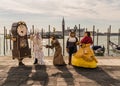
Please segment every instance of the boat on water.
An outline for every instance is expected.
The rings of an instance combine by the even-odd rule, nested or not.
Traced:
[[[109,44],[112,48],[113,52],[120,53],[120,45],[118,45],[111,41],[109,41]]]
[[[95,55],[98,56],[104,56],[105,51],[105,47],[103,46],[98,45],[94,45],[92,48],[93,50]]]

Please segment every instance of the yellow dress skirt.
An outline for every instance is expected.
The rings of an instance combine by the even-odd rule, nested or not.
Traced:
[[[88,68],[96,68],[97,66],[97,61],[94,54],[93,50],[90,48],[90,44],[83,44],[79,50],[74,54],[73,53],[72,60],[72,65],[74,66]]]

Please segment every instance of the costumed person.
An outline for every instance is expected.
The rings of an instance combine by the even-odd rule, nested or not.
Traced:
[[[34,55],[35,61],[34,59],[34,64],[40,64],[44,65],[45,63],[43,57],[44,59],[43,47],[42,43],[42,39],[41,35],[37,32],[33,37],[32,39],[33,41],[33,49]]]
[[[62,66],[66,65],[64,59],[63,60],[62,50],[61,46],[59,42],[56,38],[55,35],[52,35],[51,38],[51,45],[46,45],[46,48],[51,48],[51,49],[55,48],[54,58],[53,59],[53,64],[56,66]]]
[[[69,56],[68,60],[68,64],[71,65],[71,59],[73,54],[77,52],[77,47],[78,39],[75,35],[75,32],[70,32],[70,35],[68,39],[67,38],[66,49],[67,53],[68,51]]]
[[[93,51],[90,47],[93,43],[92,39],[90,35],[90,32],[85,32],[83,39],[80,41],[81,48],[73,55],[72,60],[72,65],[74,66],[88,68],[96,68],[97,66],[97,59],[96,59]]]

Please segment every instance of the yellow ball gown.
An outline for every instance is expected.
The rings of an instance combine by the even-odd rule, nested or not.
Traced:
[[[73,53],[72,60],[72,65],[74,66],[88,68],[96,68],[97,66],[97,61],[94,54],[93,50],[90,48],[90,44],[82,44],[81,48],[74,54]]]

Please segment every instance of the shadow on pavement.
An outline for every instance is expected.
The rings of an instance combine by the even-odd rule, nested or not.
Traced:
[[[56,66],[57,69],[61,71],[51,75],[58,78],[63,78],[65,80],[63,81],[60,80],[60,81],[58,79],[57,83],[60,82],[64,82],[66,83],[66,86],[74,86],[74,80],[73,75],[69,70],[67,67],[68,66]],[[61,86],[62,86],[62,83],[61,84]],[[60,86],[60,85],[59,84],[59,86]]]
[[[34,85],[39,86],[39,85],[42,86],[47,86],[49,81],[49,79],[48,75],[46,71],[46,66],[44,65],[36,65],[34,66],[35,68],[35,73],[34,71],[31,78],[34,82]]]
[[[98,85],[103,86],[120,86],[120,85],[117,84],[120,84],[120,80],[118,79],[113,78],[109,73],[113,74],[112,73],[112,71],[115,71],[113,70],[118,71],[120,71],[120,67],[119,68],[117,67],[118,68],[112,67],[99,67],[95,69],[88,69],[84,68],[74,67],[75,71],[79,74],[88,79],[94,81],[92,82],[96,82]],[[89,82],[86,84],[92,83],[88,81]],[[119,69],[119,70],[115,70],[115,69]],[[86,81],[87,83],[87,80],[85,80]],[[91,84],[90,86],[92,86]]]
[[[8,70],[8,75],[5,81],[2,86],[18,86],[23,83],[28,83],[26,82],[29,77],[30,72],[31,74],[32,67],[29,67],[25,66],[23,67],[11,67],[9,71]]]

